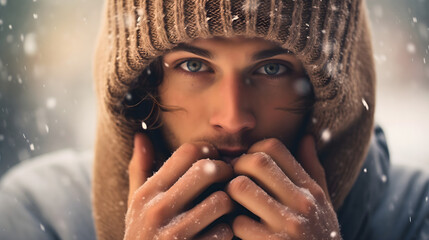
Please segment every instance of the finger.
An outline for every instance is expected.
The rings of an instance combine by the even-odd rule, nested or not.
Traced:
[[[319,187],[313,178],[309,175],[295,158],[284,145],[280,140],[272,138],[273,139],[267,139],[256,143],[249,149],[249,153],[259,152],[263,152],[267,153],[271,157],[294,184],[303,189],[308,189],[313,194],[317,194]],[[304,159],[310,164],[317,164],[319,163],[317,155],[311,155],[312,159]],[[307,150],[308,146],[305,145],[305,149],[299,149],[305,152]],[[298,158],[300,161],[302,159]]]
[[[273,138],[265,139],[256,143],[252,145],[248,152],[249,153],[264,152],[270,156],[277,164],[281,169],[290,179],[294,183],[299,186],[306,182],[303,176],[307,175],[304,170],[296,160],[294,157],[286,147],[280,140]]]
[[[222,191],[217,192],[213,193],[193,208],[181,215],[179,215],[171,220],[171,221],[164,229],[166,230],[165,233],[173,237],[177,237],[177,239],[188,239],[192,238],[217,219],[222,216],[232,211],[233,207],[233,202],[226,193]]]
[[[133,154],[128,168],[129,176],[129,202],[130,204],[131,195],[152,175],[154,158],[154,154],[152,145],[150,139],[142,133],[137,133],[134,137],[134,145]]]
[[[235,161],[234,166],[234,172],[237,174],[245,175],[250,177],[270,195],[283,204],[299,212],[308,212],[308,207],[307,202],[311,204],[312,198],[301,188],[296,186],[285,174],[268,154],[261,152],[250,154],[245,154]]]
[[[301,163],[303,167],[311,177],[311,178],[315,180],[318,185],[322,188],[326,196],[329,196],[329,192],[328,190],[326,178],[325,171],[318,158],[314,139],[311,135],[307,135],[303,137],[303,138],[299,147],[297,156]]]
[[[258,186],[246,176],[238,176],[229,183],[226,188],[227,193],[231,196],[231,198],[262,219],[265,222],[274,229],[283,229],[284,219],[293,219],[295,215],[291,213],[288,208],[284,206],[270,196],[262,189]]]
[[[176,214],[183,211],[188,204],[210,186],[215,183],[225,182],[231,179],[233,175],[233,171],[231,166],[223,161],[204,159],[198,161],[167,191],[163,200],[163,204],[170,206],[171,213]]]
[[[240,215],[235,218],[232,225],[232,228],[235,236],[239,237],[241,239],[251,240],[270,239],[276,239],[268,236],[272,235],[272,233],[262,224],[246,216],[242,215]]]
[[[224,240],[231,240],[233,237],[233,232],[232,230],[227,224],[221,223],[208,230],[207,232],[196,238],[194,239],[199,240],[211,240],[215,239]]]
[[[168,190],[197,160],[208,158],[218,158],[218,153],[214,146],[206,142],[195,142],[193,143],[186,143],[179,147],[172,155],[164,164],[154,176],[149,179],[145,190],[152,192],[164,192]]]

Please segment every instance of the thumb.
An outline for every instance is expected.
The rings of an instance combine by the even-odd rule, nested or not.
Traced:
[[[147,178],[149,178],[152,174],[154,158],[154,152],[152,144],[147,136],[141,133],[136,133],[134,137],[134,145],[133,154],[128,168],[129,176],[129,191],[128,202],[130,201],[131,197],[138,188],[146,182]]]
[[[305,135],[302,139],[298,151],[298,158],[301,164],[304,169],[310,176],[322,189],[325,193],[326,196],[329,200],[329,193],[327,185],[326,177],[324,168],[323,168],[317,155],[317,152],[315,144],[314,137],[310,135]]]

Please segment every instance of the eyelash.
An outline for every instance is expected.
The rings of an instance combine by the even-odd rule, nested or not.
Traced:
[[[292,70],[292,68],[282,63],[274,62],[271,60],[272,61],[267,61],[262,63],[256,67],[254,71],[252,71],[253,75],[254,73],[270,77],[276,77],[284,75],[290,73]],[[279,69],[278,70],[277,68],[278,72],[271,74],[267,73],[267,69],[265,67],[272,64],[276,65]]]
[[[253,70],[250,72],[253,74],[264,75],[268,77],[278,77],[278,76],[290,73],[292,68],[284,64],[276,62],[271,61],[269,62],[264,62],[257,67]],[[213,72],[213,70],[203,61],[199,59],[190,58],[192,59],[187,59],[177,64],[175,68],[179,68],[189,74],[203,73],[206,72]],[[265,67],[271,64],[275,64],[280,68],[277,70],[281,72],[279,73],[271,74],[267,73]],[[192,61],[198,62],[202,65],[201,66],[197,71],[192,71],[185,68],[189,68],[188,64]],[[207,69],[204,71],[200,71],[201,69],[202,68]]]
[[[192,59],[187,59],[177,64],[175,68],[179,68],[187,73],[192,74],[206,72],[212,72],[213,70],[209,67],[208,66],[205,62],[199,59],[195,59],[191,58]],[[192,61],[193,61],[201,63],[201,68],[205,68],[208,70],[204,71],[199,71],[200,69],[199,70],[194,72],[186,69],[188,67],[183,65],[188,64]]]

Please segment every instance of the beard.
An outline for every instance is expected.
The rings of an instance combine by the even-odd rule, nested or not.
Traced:
[[[303,135],[303,129],[299,129],[297,136],[293,139],[286,139],[284,136],[271,134],[259,135],[253,134],[249,131],[235,134],[216,134],[193,137],[192,136],[188,142],[206,142],[214,146],[217,150],[231,147],[244,150],[243,154],[246,153],[252,145],[259,141],[270,138],[276,138],[280,140],[293,155],[295,155],[296,149],[299,141]],[[175,151],[185,142],[180,142],[179,138],[169,126],[165,124],[163,124],[159,131],[162,141],[161,145],[163,145],[163,155],[168,158],[163,159],[164,161],[168,159],[174,151]],[[222,160],[222,152],[218,152],[220,153],[220,157]]]

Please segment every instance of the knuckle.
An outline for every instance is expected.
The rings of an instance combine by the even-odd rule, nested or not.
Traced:
[[[294,238],[298,238],[300,236],[304,229],[303,228],[302,220],[300,220],[296,217],[295,217],[291,219],[290,219],[285,226],[285,230],[288,234]]]
[[[218,192],[214,192],[211,196],[212,198],[220,203],[224,203],[230,200],[228,195],[225,192],[221,191],[216,191]]]
[[[230,198],[224,191],[216,191],[218,192],[214,192],[211,196],[211,200],[212,200],[214,204],[218,204],[225,208],[225,210],[229,210],[233,208],[232,200]]]
[[[312,191],[311,189],[311,194],[312,194],[316,201],[321,202],[323,202],[326,198],[325,194],[323,190],[320,186],[316,185],[318,186],[313,187]]]
[[[230,182],[229,187],[228,187],[231,192],[241,193],[248,191],[251,183],[251,181],[248,177],[244,176],[238,176]]]
[[[201,205],[201,210],[208,214],[213,215],[220,216],[232,211],[233,207],[233,205],[232,201],[225,192],[219,191],[214,193],[213,193],[206,199],[204,201]]]
[[[156,239],[161,240],[181,239],[180,231],[177,231],[173,229],[169,231],[163,231],[161,230],[158,234]]]
[[[272,160],[270,156],[263,152],[258,152],[253,154],[249,161],[249,165],[252,167],[257,168],[265,168],[269,167],[272,163],[273,160]]]
[[[231,228],[226,224],[220,224],[218,228],[216,229],[218,230],[215,234],[211,239],[216,238],[218,238],[215,236],[220,236],[220,239],[231,239],[235,236],[233,236],[233,232]]]
[[[270,138],[265,140],[260,143],[260,148],[265,149],[267,151],[277,151],[284,148],[285,147],[284,145],[279,139],[275,138]]]
[[[316,206],[314,200],[309,197],[305,196],[306,197],[301,197],[300,201],[299,202],[299,209],[302,214],[306,216],[307,216],[315,212],[316,210]]]
[[[168,208],[161,202],[158,203],[153,205],[149,207],[146,211],[146,215],[147,219],[149,219],[154,223],[158,225],[162,225],[164,220],[164,219],[167,215]]]

